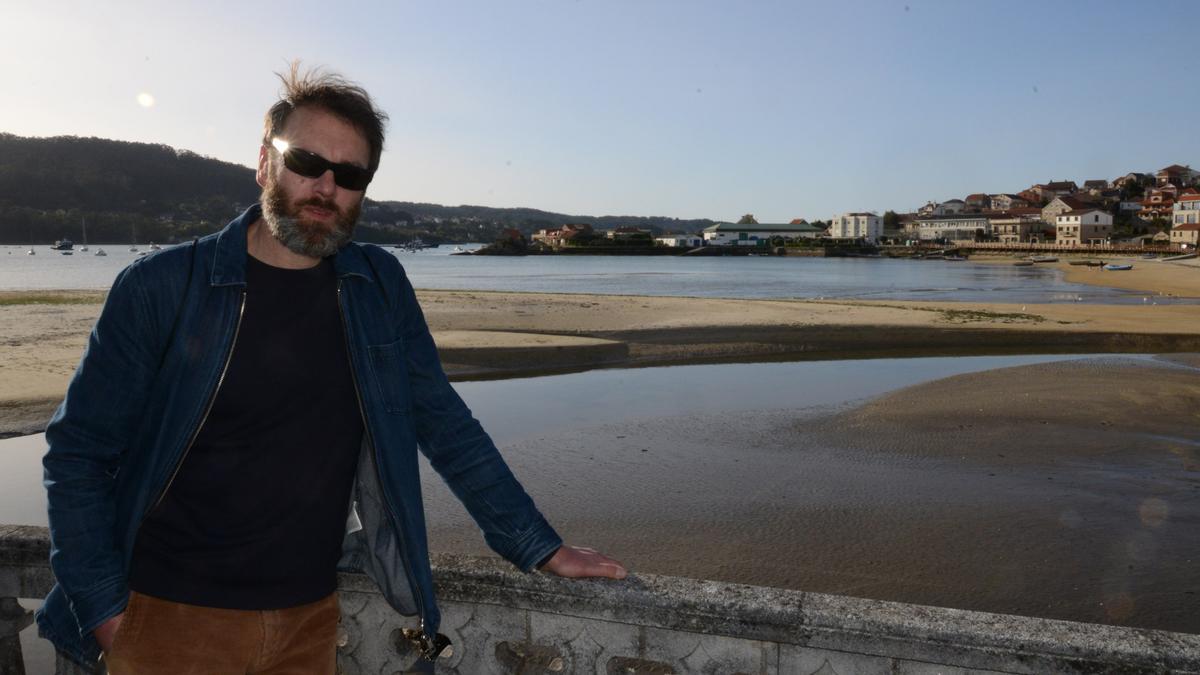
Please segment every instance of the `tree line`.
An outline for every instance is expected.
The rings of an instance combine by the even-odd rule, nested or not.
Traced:
[[[30,138],[0,132],[0,244],[49,243],[62,238],[81,240],[85,220],[88,240],[97,243],[150,242],[171,243],[214,232],[259,198],[260,190],[250,168],[163,145],[74,136]],[[527,236],[540,229],[556,228],[568,223],[586,223],[600,230],[632,225],[658,234],[665,231],[694,232],[713,224],[713,220],[657,217],[568,215],[528,208],[498,208],[470,205],[453,206],[367,199],[355,239],[378,243],[402,243],[418,237],[430,243],[480,241],[493,242],[505,228],[516,228]]]

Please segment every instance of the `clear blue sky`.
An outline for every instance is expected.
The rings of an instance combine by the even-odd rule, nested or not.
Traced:
[[[367,194],[377,199],[533,207],[573,214],[734,218],[751,211],[763,222],[821,218],[849,210],[911,210],[926,202],[981,192],[1012,192],[1046,180],[1108,178],[1176,163],[1200,166],[1196,72],[1200,2],[1011,2],[902,0],[883,2],[536,1],[388,2],[73,2],[5,0],[0,30],[0,131],[37,136],[70,134],[162,143],[249,166],[255,161],[263,114],[279,90],[275,76],[293,58],[327,66],[366,86],[392,118],[381,170]],[[138,102],[140,93],[154,97],[151,107]]]

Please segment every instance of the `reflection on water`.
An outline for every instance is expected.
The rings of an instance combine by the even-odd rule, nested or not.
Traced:
[[[702,414],[720,416],[744,411],[840,404],[948,375],[1028,363],[1062,360],[1064,356],[986,356],[755,364],[711,365],[600,371],[513,380],[459,383],[455,386],[500,446],[516,442],[529,435],[644,416],[670,417]],[[40,459],[46,448],[43,434],[0,441],[0,523],[45,525],[46,519]]]
[[[1040,267],[882,259],[772,257],[574,256],[483,257],[450,255],[452,246],[411,252],[389,249],[399,258],[416,288],[440,289],[740,298],[856,298],[861,299],[1033,303],[1142,303],[1145,294],[1064,282],[1061,271]],[[108,257],[43,255],[26,257],[18,247],[0,247],[0,289],[108,288],[119,270],[136,258],[136,254],[116,249]],[[1196,303],[1195,299],[1157,297],[1159,303]]]
[[[456,385],[498,443],[516,474],[567,540],[605,549],[640,571],[1007,613],[1199,632],[1193,562],[1200,551],[1192,434],[1171,427],[1107,425],[1084,419],[1046,422],[1048,407],[1024,385],[1037,381],[1076,401],[1079,374],[1124,368],[1127,392],[1189,387],[1193,374],[1146,357],[993,356],[691,366],[605,371]],[[39,463],[41,436],[0,442],[0,522],[45,523]],[[487,554],[477,527],[425,462],[423,484],[431,546],[435,552]],[[1011,383],[988,403],[991,389],[974,385],[1006,378]],[[889,416],[907,406],[922,412],[906,422]],[[1027,403],[1011,427],[1009,417],[1018,397]],[[939,395],[957,404],[930,415]],[[1060,370],[1077,378],[1055,389]],[[947,380],[941,378],[975,371],[990,372]],[[1044,364],[1027,368],[990,370],[1023,364]],[[962,392],[985,391],[982,400]]]

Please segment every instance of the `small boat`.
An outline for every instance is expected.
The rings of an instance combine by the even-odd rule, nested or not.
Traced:
[[[152,242],[151,242],[148,247],[149,251],[154,251],[161,250],[160,246]]]
[[[1141,256],[1142,259],[1151,260],[1155,259],[1157,257],[1156,255],[1151,253],[1148,253]]]
[[[1102,267],[1105,263],[1101,260],[1088,260],[1085,264],[1089,267]]]
[[[941,260],[950,261],[964,261],[968,259],[964,256],[956,255],[944,255]]]
[[[1196,258],[1198,254],[1196,253],[1189,253],[1185,254],[1177,255],[1162,258],[1161,261],[1166,262],[1185,260],[1189,259]]]
[[[26,253],[26,255],[36,255],[36,251],[31,247]]]
[[[61,250],[60,253],[61,255],[68,256],[73,255],[73,251],[69,250]]]
[[[1051,256],[1032,256],[1028,259],[1032,262],[1037,263],[1051,263],[1058,262],[1058,258]]]
[[[74,245],[70,239],[63,238],[65,239],[58,240],[52,245],[52,250],[64,251],[68,251],[72,250]]]
[[[94,254],[94,256],[100,257],[107,256],[107,254],[102,248],[98,248]]]
[[[1083,259],[1079,259],[1075,260],[1072,260],[1068,262],[1069,265],[1074,266],[1087,266],[1090,261]]]
[[[1028,260],[1022,261],[1017,261],[1013,263],[1014,266],[1018,266],[1022,267],[1029,266],[1033,266],[1035,262]]]
[[[1132,264],[1108,264],[1103,266],[1103,269],[1107,271],[1125,271],[1134,269]]]

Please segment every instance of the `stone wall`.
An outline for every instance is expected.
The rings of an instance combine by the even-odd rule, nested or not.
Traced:
[[[973,612],[776,589],[648,575],[633,575],[625,581],[568,581],[541,574],[524,575],[498,559],[439,556],[434,559],[436,585],[444,616],[442,630],[453,642],[453,651],[439,662],[438,672],[467,675],[555,673],[638,674],[692,673],[816,675],[962,673],[1200,673],[1200,636]],[[346,673],[392,674],[403,670],[414,657],[400,630],[415,624],[390,610],[367,578],[344,574],[339,581],[343,616],[339,639],[339,668]],[[44,528],[0,526],[0,598],[43,596],[52,580],[47,563],[48,540]],[[0,621],[0,646],[10,644]]]

